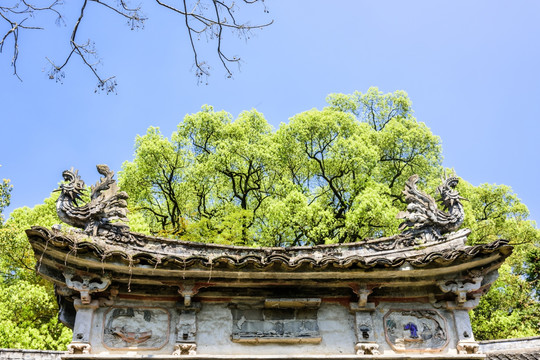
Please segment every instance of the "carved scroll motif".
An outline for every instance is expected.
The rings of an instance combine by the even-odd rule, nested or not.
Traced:
[[[483,277],[476,277],[470,280],[441,280],[437,282],[438,285],[442,291],[447,292],[452,292],[457,296],[456,301],[457,304],[462,305],[467,301],[467,294],[479,290],[483,279]],[[473,296],[474,298],[479,300],[479,296]]]
[[[91,303],[91,294],[93,293],[105,291],[111,283],[110,277],[106,276],[84,275],[79,275],[71,271],[65,271],[64,274],[66,285],[67,287],[80,293],[81,301],[82,304],[87,305]]]

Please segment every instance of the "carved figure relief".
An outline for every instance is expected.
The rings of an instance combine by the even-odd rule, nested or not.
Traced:
[[[440,313],[435,310],[390,310],[384,317],[384,329],[387,341],[395,351],[414,351],[418,350],[427,351],[440,351],[448,344],[448,335],[446,322]]]
[[[233,326],[232,341],[237,342],[262,343],[267,342],[298,343],[319,343],[321,338],[317,321],[317,313],[318,309],[314,308],[287,309],[251,308],[244,309],[236,308],[232,308],[233,322]]]
[[[122,307],[111,308],[111,309],[105,313],[105,324],[103,336],[103,342],[106,347],[114,349],[132,348],[149,349],[158,349],[164,346],[168,340],[170,318],[167,310],[162,308],[144,308]]]

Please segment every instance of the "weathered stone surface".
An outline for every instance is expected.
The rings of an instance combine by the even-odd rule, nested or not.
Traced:
[[[66,223],[72,226],[84,229],[86,233],[96,235],[100,227],[107,229],[114,232],[124,232],[130,229],[125,224],[111,223],[114,220],[128,221],[127,216],[127,204],[126,200],[129,196],[124,192],[120,192],[113,177],[115,173],[106,165],[97,165],[98,172],[103,176],[98,183],[91,187],[90,192],[90,201],[83,205],[78,205],[82,200],[81,196],[86,189],[85,184],[79,176],[77,171],[72,169],[64,171],[62,175],[67,184],[62,184],[58,190],[61,192],[59,197],[56,203],[57,213],[60,219]]]
[[[449,178],[443,179],[443,183],[436,189],[440,197],[438,201],[442,203],[446,211],[442,211],[437,208],[436,202],[432,197],[416,188],[416,184],[419,180],[418,175],[412,175],[406,183],[403,193],[408,204],[406,212],[400,212],[397,217],[405,220],[398,228],[408,234],[413,234],[427,240],[436,239],[440,239],[443,234],[459,229],[464,219],[464,214],[463,207],[460,200],[464,200],[454,188],[458,185],[459,180],[455,175]]]
[[[66,352],[62,351],[32,350],[17,349],[0,349],[0,360],[60,360],[62,356],[66,354]]]

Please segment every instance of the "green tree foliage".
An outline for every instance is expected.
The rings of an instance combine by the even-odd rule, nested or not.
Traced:
[[[515,247],[513,253],[499,271],[500,276],[489,291],[481,300],[478,307],[471,312],[473,328],[476,338],[481,340],[533,336],[538,336],[540,332],[539,274],[540,232],[533,221],[527,219],[529,215],[528,209],[508,186],[484,184],[476,187],[463,181],[460,185],[460,193],[470,201],[464,203],[466,217],[464,225],[472,230],[469,240],[471,244],[491,242],[501,238],[509,240]]]
[[[31,209],[26,207],[16,209],[11,213],[10,217],[0,228],[0,273],[1,277],[0,290],[0,348],[14,348],[57,349],[64,350],[71,339],[71,331],[57,321],[58,310],[52,285],[36,274],[34,270],[36,262],[24,231],[34,225],[49,226],[60,223],[55,210],[55,202],[57,195],[53,195],[45,200],[44,204],[38,205]]]
[[[5,208],[10,205],[10,201],[12,186],[10,183],[10,180],[4,178],[0,184],[0,226],[3,224],[4,220],[2,213]]]
[[[482,297],[477,308],[470,312],[474,335],[477,340],[515,338],[539,335],[540,319],[540,306],[537,298],[533,295],[535,291],[535,286],[520,274],[513,271],[512,266],[506,263],[499,270],[499,277],[492,286],[489,292]]]
[[[390,235],[396,232],[399,222],[394,216],[406,206],[401,193],[405,179],[417,172],[425,182],[434,181],[442,172],[440,139],[412,116],[410,101],[403,91],[385,95],[373,87],[365,94],[357,93],[350,95],[335,94],[328,97],[329,107],[319,110],[311,110],[297,115],[274,132],[261,114],[254,110],[244,112],[236,119],[224,111],[215,112],[211,106],[204,106],[200,112],[186,116],[169,139],[164,137],[157,128],[150,128],[146,135],[137,137],[134,161],[124,163],[120,179],[120,186],[130,194],[132,207],[150,219],[151,230],[192,240],[249,245],[281,246],[355,241],[372,236]]]

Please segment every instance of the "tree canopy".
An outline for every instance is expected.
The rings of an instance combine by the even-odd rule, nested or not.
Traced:
[[[4,219],[2,213],[4,209],[8,206],[9,206],[10,202],[12,186],[9,180],[4,178],[0,184],[0,225],[3,223]]]
[[[60,222],[56,215],[55,204],[55,196],[46,199],[44,204],[38,205],[32,209],[26,207],[15,209],[6,222],[0,221],[0,348],[65,349],[71,338],[71,331],[58,322],[57,317],[58,309],[52,285],[34,272],[35,261],[24,230],[35,224],[50,226]],[[9,205],[9,194],[11,187],[8,180],[4,180],[3,187],[0,187],[0,210],[5,206]]]
[[[187,115],[169,139],[163,136],[157,128],[149,128],[145,136],[137,136],[134,161],[125,162],[119,178],[120,186],[131,195],[131,205],[151,220],[151,231],[165,233],[194,240],[251,245],[284,246],[356,241],[368,237],[395,234],[399,222],[394,216],[406,206],[401,192],[406,178],[417,172],[426,183],[436,180],[442,172],[440,139],[412,116],[410,101],[404,92],[383,94],[373,87],[364,94],[358,92],[352,95],[333,94],[328,97],[329,106],[321,110],[314,109],[294,116],[274,132],[261,113],[254,110],[243,112],[235,119],[229,114],[206,105],[196,114]]]

